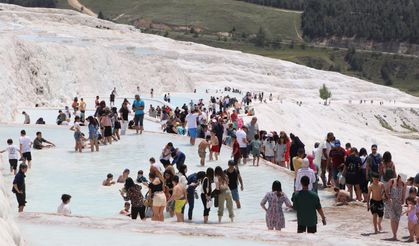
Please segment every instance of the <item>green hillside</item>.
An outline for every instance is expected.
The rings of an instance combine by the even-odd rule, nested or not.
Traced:
[[[349,55],[351,50],[320,47],[314,47],[300,38],[301,13],[299,12],[261,6],[234,0],[81,0],[81,3],[96,13],[102,12],[106,18],[119,23],[132,24],[142,28],[143,32],[165,36],[177,40],[182,40],[205,44],[210,46],[236,50],[291,61],[318,69],[334,71],[368,80],[375,83],[395,87],[419,97],[419,58],[388,54],[384,53],[359,51]],[[70,8],[66,0],[57,0],[57,8]],[[220,32],[230,32],[227,36],[217,34]]]
[[[298,38],[296,31],[300,29],[301,24],[300,19],[301,14],[297,12],[287,11],[267,7],[259,6],[243,2],[232,0],[81,0],[81,3],[97,13],[102,10],[105,17],[112,20],[120,16],[116,22],[130,24],[134,24],[136,20],[141,19],[151,20],[154,23],[158,23],[183,26],[192,26],[200,28],[205,32],[215,33],[216,32],[230,32],[234,26],[238,33],[253,34],[257,32],[260,26],[263,26],[268,36],[291,40],[297,40]],[[67,0],[58,0],[57,7],[64,8],[70,8],[67,3]]]

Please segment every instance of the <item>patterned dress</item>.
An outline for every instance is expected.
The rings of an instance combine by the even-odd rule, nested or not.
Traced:
[[[389,216],[391,220],[395,220],[399,221],[402,214],[402,208],[403,204],[402,200],[403,194],[403,187],[399,187],[399,186],[396,187],[392,186],[390,192],[391,201],[388,205],[388,210]]]
[[[268,192],[265,196],[261,202],[261,205],[265,205],[268,201],[269,205],[266,215],[266,223],[268,228],[271,229],[275,229],[279,230],[283,228],[285,228],[285,221],[284,214],[282,208],[284,202],[287,206],[291,206],[291,203],[287,196],[284,194],[280,197],[278,197],[277,192]]]

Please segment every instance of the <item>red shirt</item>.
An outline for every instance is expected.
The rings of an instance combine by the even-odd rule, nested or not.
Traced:
[[[333,165],[333,167],[337,168],[338,167],[342,164],[344,164],[345,160],[346,152],[342,147],[337,147],[339,148],[332,148],[329,155],[331,157]]]
[[[231,115],[231,121],[235,122],[235,120],[236,122],[238,118],[238,114],[235,112],[234,111]]]
[[[234,157],[236,157],[240,158],[240,147],[238,142],[236,140],[233,144],[233,153]]]

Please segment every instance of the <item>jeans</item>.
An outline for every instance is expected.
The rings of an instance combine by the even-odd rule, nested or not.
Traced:
[[[192,220],[194,205],[194,193],[190,194],[189,192],[187,195],[188,207],[189,205],[188,212],[188,219],[191,220]]]

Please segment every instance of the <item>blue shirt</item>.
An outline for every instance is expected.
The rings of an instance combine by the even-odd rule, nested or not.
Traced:
[[[133,104],[132,105],[133,110],[135,111],[135,115],[142,115],[144,114],[144,110],[138,109],[141,107],[145,107],[145,104],[143,100],[134,100]]]

